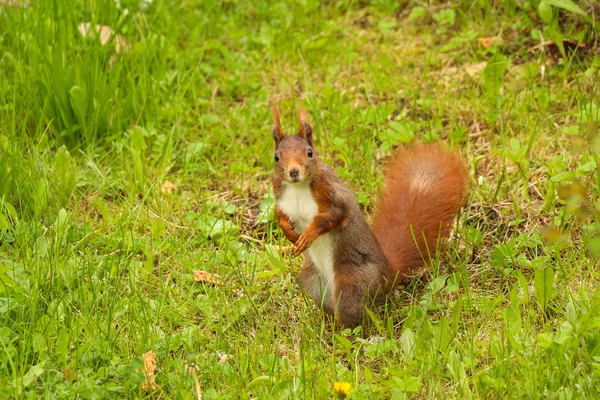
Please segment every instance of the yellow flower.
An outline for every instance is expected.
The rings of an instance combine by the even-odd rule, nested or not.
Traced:
[[[334,383],[334,389],[339,399],[345,399],[353,390],[352,385],[348,382],[342,382],[338,381]]]

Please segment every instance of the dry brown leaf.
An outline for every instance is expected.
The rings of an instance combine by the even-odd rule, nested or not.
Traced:
[[[114,38],[116,52],[119,53],[123,51],[128,53],[129,49],[129,44],[127,43],[122,35],[116,34],[113,31],[110,27],[103,25],[95,25],[94,29],[99,35],[100,41],[103,46],[107,44],[112,36],[114,35],[115,39]],[[89,37],[91,34],[91,23],[81,23],[79,26],[79,31],[83,37]]]
[[[194,280],[197,282],[209,283],[211,284],[220,286],[222,284],[218,275],[214,275],[205,271],[195,270],[193,271],[194,275]]]
[[[150,387],[152,391],[156,390],[157,386],[155,382],[156,358],[156,354],[151,351],[147,351],[149,352],[145,353],[141,356],[144,366],[144,374],[146,378],[144,382],[142,382],[142,388],[147,391]]]
[[[464,67],[465,71],[468,75],[472,77],[484,69],[487,64],[486,62],[480,62],[482,63],[474,64],[465,64]]]
[[[279,344],[278,349],[278,353],[280,357],[287,357],[288,351],[288,349],[283,344]]]
[[[497,42],[501,44],[503,43],[503,39],[501,37],[497,36],[492,36],[494,37],[480,38],[478,40],[479,44],[484,48],[486,49],[491,47],[495,42]]]
[[[76,379],[76,374],[71,368],[67,367],[64,372],[64,379],[67,381],[71,381]]]
[[[224,364],[231,356],[227,354],[222,354],[218,362],[218,364]]]
[[[175,192],[175,185],[171,182],[167,180],[162,184],[160,189],[163,194],[171,194],[174,190]]]
[[[24,8],[29,7],[30,3],[28,0],[0,0],[0,6],[8,6],[14,8]]]

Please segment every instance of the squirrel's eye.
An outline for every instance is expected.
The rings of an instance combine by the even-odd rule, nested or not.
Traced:
[[[309,148],[308,150],[308,154],[307,152],[309,158],[312,158],[313,157],[313,153],[312,149]]]
[[[279,162],[280,159],[278,154],[276,153],[274,157],[276,162]]]

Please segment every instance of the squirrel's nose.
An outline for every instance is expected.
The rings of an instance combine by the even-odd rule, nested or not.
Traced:
[[[299,176],[300,170],[297,168],[293,168],[288,171],[290,177],[293,178],[297,178]]]

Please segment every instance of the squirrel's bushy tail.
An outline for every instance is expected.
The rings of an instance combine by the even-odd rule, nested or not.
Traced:
[[[399,282],[405,279],[407,275],[419,269],[434,256],[439,241],[444,240],[448,235],[454,216],[465,201],[467,178],[466,170],[457,153],[444,150],[436,145],[415,144],[397,149],[386,168],[384,185],[376,211],[373,224],[373,231],[391,267],[388,277],[391,282]]]

